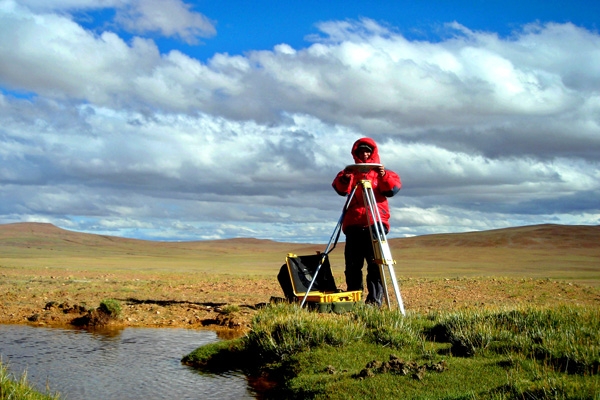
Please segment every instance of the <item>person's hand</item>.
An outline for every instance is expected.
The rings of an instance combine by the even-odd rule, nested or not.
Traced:
[[[350,182],[350,180],[352,177],[352,173],[350,169],[344,169],[343,172],[343,174],[340,179],[342,182],[346,183]]]
[[[378,171],[381,177],[385,176],[386,173],[385,169],[386,168],[382,165],[378,167]]]

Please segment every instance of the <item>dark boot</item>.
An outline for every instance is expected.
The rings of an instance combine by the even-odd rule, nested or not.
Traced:
[[[367,278],[366,276],[368,294],[365,303],[369,304],[373,304],[381,307],[383,298],[383,287],[378,264],[369,264],[367,268]]]

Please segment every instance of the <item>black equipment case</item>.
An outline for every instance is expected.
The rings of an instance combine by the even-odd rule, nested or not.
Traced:
[[[314,255],[299,256],[290,252],[286,258],[286,263],[282,266],[278,275],[278,279],[286,298],[290,302],[301,302],[305,296],[308,307],[322,312],[333,312],[340,313],[350,310],[355,304],[361,300],[362,291],[343,292],[337,288],[332,274],[328,256],[319,252]],[[306,295],[317,270],[316,279],[312,284],[311,291]]]

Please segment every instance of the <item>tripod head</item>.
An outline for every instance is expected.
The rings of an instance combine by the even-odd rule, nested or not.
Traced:
[[[371,170],[376,169],[382,166],[382,164],[374,163],[358,163],[356,164],[351,164],[346,166],[344,170],[349,170],[358,172],[363,173],[369,172]]]

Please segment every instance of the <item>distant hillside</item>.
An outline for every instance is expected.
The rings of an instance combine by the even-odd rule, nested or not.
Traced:
[[[247,250],[260,251],[287,250],[301,253],[305,251],[311,252],[325,246],[317,244],[291,244],[251,238],[244,238],[204,241],[178,242],[159,242],[75,232],[59,228],[49,223],[16,223],[0,225],[0,247],[34,247],[41,248],[56,247],[60,248],[91,247],[123,250],[137,248],[182,248],[200,250],[207,247],[214,251],[220,249],[224,251]],[[532,249],[555,248],[600,248],[600,226],[578,226],[546,224],[476,232],[435,234],[408,238],[390,239],[390,248],[449,247],[491,247]]]
[[[93,246],[140,245],[176,245],[182,242],[171,242],[153,241],[125,238],[114,236],[93,234],[77,232],[63,229],[49,223],[14,223],[8,224],[0,225],[0,240],[5,241],[9,241],[16,245],[28,244],[35,245],[71,244]],[[240,239],[205,241],[191,242],[183,242],[189,244],[212,242],[210,243],[228,242],[233,245],[243,246],[247,245],[251,246],[256,245],[265,244],[273,241],[248,238],[238,238]]]
[[[529,249],[560,248],[600,248],[600,226],[567,225],[545,224],[539,225],[516,227],[476,232],[444,234],[437,234],[408,238],[390,240],[391,246],[400,248],[411,247],[493,247]]]
[[[213,253],[226,253],[240,251],[246,252],[277,251],[284,253],[295,252],[302,254],[306,251],[313,254],[316,248],[321,248],[321,245],[279,243],[271,240],[248,238],[240,238],[204,241],[171,242],[134,239],[69,231],[48,223],[14,223],[0,225],[0,250],[10,248],[14,250],[23,249],[47,249],[69,251],[84,249],[98,253],[130,254],[141,253],[150,255],[163,252],[182,251],[192,252],[197,251],[209,251]]]

